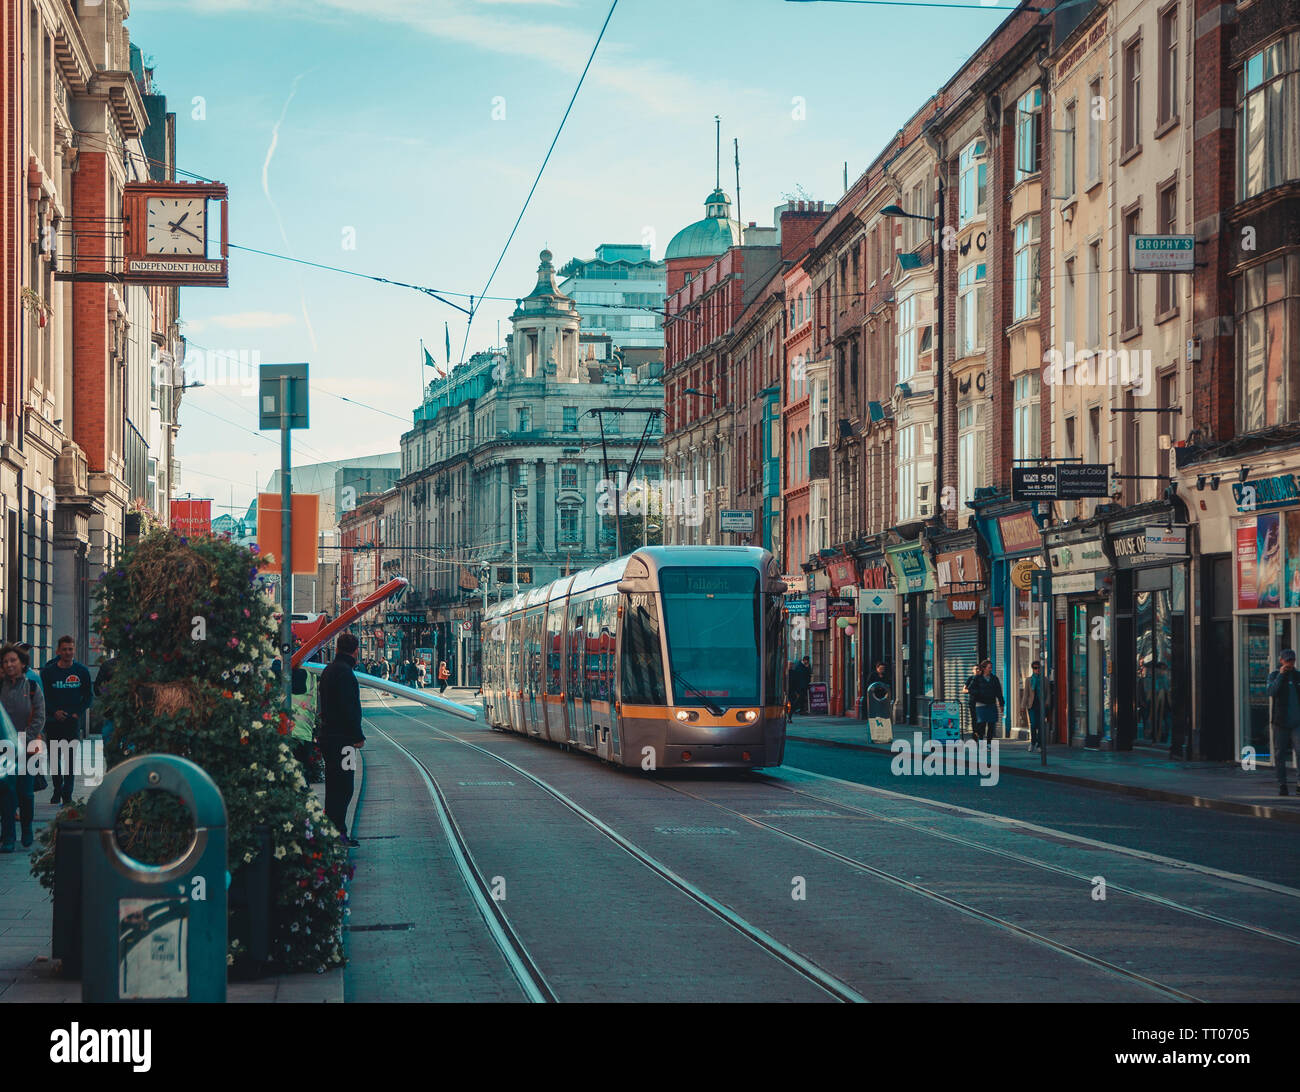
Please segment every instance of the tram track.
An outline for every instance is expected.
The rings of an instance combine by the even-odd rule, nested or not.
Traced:
[[[757,926],[680,875],[645,850],[636,845],[550,783],[508,759],[390,705],[386,697],[380,697],[385,710],[498,763],[528,781],[695,904],[835,1000],[860,1004],[870,1000],[849,985]],[[491,906],[478,905],[498,945],[507,944],[502,950],[517,978],[522,974],[538,989],[546,981],[498,905],[492,900],[484,876],[477,868],[435,778],[422,761],[372,721],[372,727],[414,764],[431,795],[460,865],[462,860],[469,871],[461,870],[477,901],[485,897]],[[520,983],[531,1000],[559,1000],[552,991],[549,997],[533,997],[522,979]]]
[[[948,832],[936,830],[920,822],[889,815],[880,811],[788,786],[774,779],[765,777],[763,782],[789,794],[898,826],[970,849],[1090,884],[1093,878],[1086,873],[1047,862],[1010,850],[1002,849]],[[1295,948],[1300,948],[1300,938],[1187,905],[1165,897],[1110,880],[1106,883],[1108,891],[1116,892],[1223,927],[1230,928]],[[1035,826],[1012,820],[1004,823],[1009,828]],[[1112,848],[1102,843],[1088,843],[1090,847],[1104,850]],[[922,798],[898,794],[909,800],[926,803]],[[1169,860],[1170,864],[1185,864]],[[1223,878],[1223,874],[1215,872],[1216,876]]]
[[[1202,1004],[1202,999],[1059,941],[923,885],[867,863],[757,817],[673,784],[658,780],[653,783],[665,790],[693,799],[732,816],[736,819],[771,832],[786,840],[794,842],[851,868],[965,915],[1018,936],[1040,946],[1069,957],[1113,976],[1136,983],[1170,1000]]]

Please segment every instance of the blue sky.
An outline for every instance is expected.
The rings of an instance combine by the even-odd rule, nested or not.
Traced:
[[[231,242],[453,292],[480,294],[549,144],[610,5],[607,0],[134,0],[128,25],[177,117],[179,167],[229,184]],[[1003,15],[987,6],[960,11],[769,0],[621,0],[549,165],[488,294],[510,299],[484,303],[475,318],[466,352],[489,347],[508,332],[513,299],[531,290],[540,248],[550,246],[559,264],[604,242],[649,242],[657,258],[675,231],[698,218],[714,180],[714,114],[722,116],[724,188],[735,198],[731,138],[740,138],[742,217],[770,225],[774,206],[791,196],[834,201],[842,194],[844,161],[853,180],[881,146],[993,30]],[[232,250],[229,289],[184,289],[181,306],[192,351],[258,354],[261,362],[309,361],[312,371],[312,429],[294,433],[296,462],[394,451],[420,391],[419,339],[443,361],[444,322],[449,322],[455,360],[466,338],[465,316],[422,294]],[[242,508],[278,464],[278,439],[258,436],[255,400],[229,371],[207,372],[205,387],[187,391],[181,414],[182,491]],[[347,404],[340,396],[361,400],[386,414]]]

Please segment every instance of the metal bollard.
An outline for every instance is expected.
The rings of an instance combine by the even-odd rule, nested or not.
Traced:
[[[215,783],[198,765],[179,757],[160,754],[135,757],[113,768],[90,798],[83,827],[82,1000],[86,1002],[153,1001],[224,1002],[226,998],[227,900],[227,818],[223,800]],[[161,865],[146,865],[124,854],[115,841],[116,819],[127,798],[143,790],[162,790],[177,796],[192,813],[195,830],[190,846],[175,861]]]

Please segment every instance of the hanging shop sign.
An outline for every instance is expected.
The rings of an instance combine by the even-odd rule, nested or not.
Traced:
[[[1242,483],[1233,483],[1232,489],[1238,512],[1247,513],[1300,504],[1300,490],[1294,474],[1285,474],[1272,477],[1253,480]]]
[[[815,592],[809,598],[810,603],[809,614],[809,628],[816,630],[825,630],[827,626],[827,592]]]
[[[826,602],[828,620],[845,617],[852,618],[856,616],[857,612],[856,602],[852,599],[845,597],[829,597]]]
[[[1130,568],[1167,559],[1187,556],[1186,527],[1166,528],[1146,527],[1135,531],[1128,531],[1110,536],[1111,549],[1115,556],[1117,568]]]
[[[798,597],[796,598],[786,598],[785,603],[787,611],[792,615],[808,615],[810,611],[810,600],[806,597]]]
[[[1102,541],[1098,539],[1054,547],[1049,550],[1049,557],[1053,573],[1057,574],[1090,572],[1109,567],[1109,560],[1105,553]],[[1053,587],[1057,586],[1058,581],[1054,580]]]
[[[827,561],[826,570],[829,577],[832,591],[838,594],[842,588],[849,586],[856,586],[857,578],[856,567],[852,559],[845,557],[838,557]]]
[[[1145,273],[1194,272],[1195,266],[1194,236],[1165,234],[1155,235],[1135,235],[1129,236],[1129,247],[1130,273]]]
[[[1090,594],[1096,592],[1099,571],[1072,573],[1052,577],[1051,593],[1060,595],[1083,594]]]
[[[910,545],[888,548],[886,552],[896,578],[898,589],[908,593],[933,591],[935,587],[934,572],[923,546],[918,543]]]
[[[979,557],[974,547],[938,554],[936,562],[936,585],[939,592],[945,595],[962,594],[967,595],[983,585],[984,581]]]
[[[860,586],[867,589],[876,589],[883,590],[889,588],[888,570],[886,564],[863,565],[860,576]]]
[[[1040,550],[1042,545],[1042,537],[1037,523],[1028,511],[999,517],[998,524],[1004,555],[1021,553],[1031,550]]]
[[[753,534],[755,525],[754,514],[753,510],[719,510],[719,529],[723,533]]]
[[[881,591],[870,589],[861,589],[857,598],[858,610],[860,614],[895,614],[897,607],[897,594],[892,591]]]
[[[1009,577],[1012,586],[1022,591],[1028,591],[1033,587],[1034,575],[1041,567],[1034,558],[1022,558],[1011,566]]]
[[[952,596],[946,601],[954,619],[963,620],[970,620],[977,616],[979,609],[979,599],[972,596]]]
[[[1018,500],[1053,500],[1057,498],[1057,466],[1035,466],[1033,467],[1012,467],[1012,497]]]
[[[808,578],[806,573],[783,575],[782,579],[786,585],[788,594],[802,595],[808,593]]]

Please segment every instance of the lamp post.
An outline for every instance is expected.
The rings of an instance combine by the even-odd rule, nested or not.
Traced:
[[[935,425],[935,473],[934,477],[935,497],[942,512],[943,446],[945,296],[943,230],[945,223],[945,199],[942,170],[936,186],[937,208],[937,217],[907,212],[897,205],[889,205],[881,210],[882,215],[892,218],[909,218],[928,222],[936,227],[935,250],[935,267],[937,279],[937,303],[935,385],[936,420]]]

